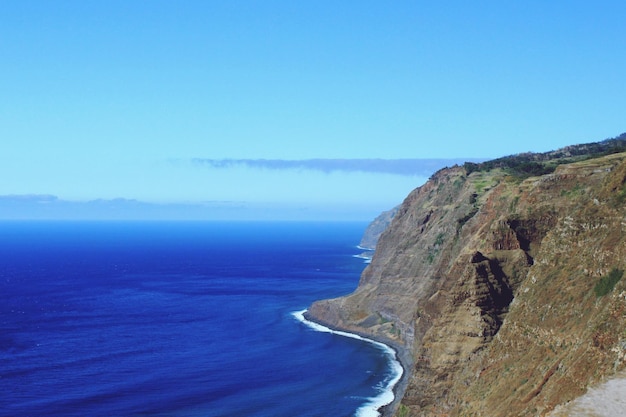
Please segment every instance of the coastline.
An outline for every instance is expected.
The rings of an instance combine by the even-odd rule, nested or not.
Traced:
[[[413,362],[412,359],[412,354],[409,349],[398,344],[387,341],[386,344],[396,351],[396,358],[404,370],[400,379],[393,388],[394,398],[392,402],[380,408],[381,417],[393,417],[398,409],[403,398],[406,390],[409,384]]]
[[[402,345],[389,340],[382,340],[366,333],[355,331],[347,331],[331,324],[317,319],[309,314],[308,310],[304,310],[292,313],[296,319],[318,331],[326,331],[348,337],[360,339],[366,342],[382,345],[392,353],[392,361],[395,361],[399,367],[397,371],[399,374],[391,386],[386,388],[394,398],[383,404],[378,405],[375,409],[379,417],[392,417],[397,410],[408,385],[410,374],[412,367],[412,356],[410,351]],[[356,416],[360,416],[360,408],[356,410]],[[362,408],[368,405],[366,403]]]
[[[363,259],[366,264],[367,264],[371,263],[375,249],[359,246],[357,246],[357,249],[364,251],[359,254],[353,255],[353,257],[361,259]]]

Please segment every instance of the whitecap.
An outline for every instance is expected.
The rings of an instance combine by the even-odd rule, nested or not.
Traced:
[[[372,259],[372,257],[371,255],[363,254],[355,254],[357,255],[352,255],[353,257],[364,260],[364,263],[368,264],[371,263]]]

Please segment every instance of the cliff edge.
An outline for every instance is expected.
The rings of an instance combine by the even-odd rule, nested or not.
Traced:
[[[545,154],[525,154],[479,164],[470,164],[443,169],[407,197],[379,239],[371,264],[364,270],[357,290],[348,296],[313,303],[307,316],[333,327],[364,334],[395,346],[408,373],[397,392],[397,399],[384,413],[391,416],[540,416],[583,394],[587,387],[626,368],[626,280],[620,280],[626,265],[626,152],[626,134],[611,141],[576,146]]]

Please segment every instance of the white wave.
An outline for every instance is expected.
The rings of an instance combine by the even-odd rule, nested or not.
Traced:
[[[376,396],[371,398],[356,411],[355,417],[378,417],[381,415],[378,410],[382,407],[391,403],[395,397],[393,389],[400,380],[404,371],[400,363],[397,359],[396,352],[393,348],[385,344],[356,334],[332,329],[306,319],[304,316],[307,310],[293,312],[292,315],[299,321],[316,331],[330,333],[363,341],[373,344],[382,349],[387,356],[391,372],[391,377],[384,386],[379,387],[380,393]]]
[[[371,263],[372,259],[372,258],[371,254],[370,256],[363,254],[358,254],[354,255],[351,255],[356,258],[362,259],[365,261],[363,262],[367,264]]]
[[[370,260],[371,260],[371,258],[373,257],[362,254],[358,254],[356,255],[352,255],[353,257],[361,259]]]

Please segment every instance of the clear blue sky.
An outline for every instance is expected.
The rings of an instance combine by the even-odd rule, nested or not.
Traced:
[[[571,144],[601,140],[626,131],[626,4],[622,1],[442,1],[129,1],[48,1],[0,1],[0,195],[49,194],[70,201],[123,198],[155,203],[188,203],[225,202],[294,209],[307,217],[367,218],[397,204],[429,175],[365,172],[346,163],[353,159],[490,158],[526,151],[544,151]],[[347,168],[338,170],[315,169],[315,162],[297,166],[295,160],[343,160]],[[224,158],[243,162],[219,164]]]

